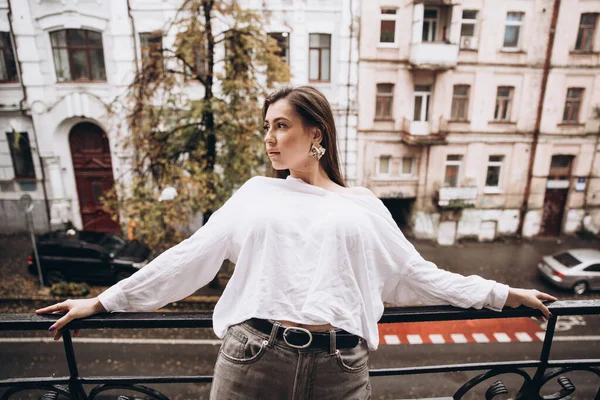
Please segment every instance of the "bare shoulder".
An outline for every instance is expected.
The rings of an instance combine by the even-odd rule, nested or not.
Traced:
[[[360,195],[366,196],[377,197],[371,190],[365,187],[359,186],[354,186],[356,187],[351,187],[347,188],[347,192],[351,194]]]

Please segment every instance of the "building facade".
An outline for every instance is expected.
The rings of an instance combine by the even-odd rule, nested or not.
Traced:
[[[443,1],[380,0],[377,7],[367,2],[362,2],[359,77],[358,165],[357,182],[373,190],[386,204],[399,224],[417,237],[433,239],[442,244],[451,244],[462,238],[485,240],[511,235],[557,235],[585,229],[597,233],[600,227],[600,172],[599,121],[593,110],[600,105],[600,30],[598,26],[599,1],[511,0],[499,1],[479,0]]]
[[[118,104],[154,43],[159,40],[163,47],[169,47],[175,39],[167,35],[156,36],[176,14],[180,0],[0,0],[0,35],[2,50],[0,65],[0,222],[2,234],[27,230],[21,199],[28,196],[33,204],[32,216],[36,231],[44,231],[71,223],[78,228],[118,232],[123,221],[113,222],[103,210],[99,197],[113,185],[116,179],[126,179],[132,155],[118,145],[129,132]],[[291,70],[293,84],[310,83],[322,90],[331,102],[339,131],[339,145],[344,173],[351,185],[355,183],[357,103],[347,99],[356,99],[358,70],[358,1],[312,0],[246,0],[239,5],[264,13],[267,22],[265,28],[279,43]],[[201,83],[190,81],[187,88],[191,97],[204,95]]]

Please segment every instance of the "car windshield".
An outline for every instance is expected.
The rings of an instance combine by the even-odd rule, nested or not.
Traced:
[[[565,266],[570,268],[580,264],[582,262],[581,261],[574,257],[571,253],[567,252],[563,252],[553,256],[556,260]]]
[[[122,249],[126,244],[125,240],[120,237],[116,235],[108,235],[101,245],[104,250],[112,256],[118,253],[118,251]]]

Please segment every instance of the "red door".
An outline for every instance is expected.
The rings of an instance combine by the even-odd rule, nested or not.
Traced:
[[[559,236],[561,231],[561,226],[568,193],[568,189],[547,189],[546,191],[543,209],[543,214],[540,235],[543,236]]]
[[[103,208],[100,198],[105,192],[114,186],[114,182],[109,145],[107,135],[101,128],[94,124],[85,122],[78,124],[72,128],[69,137],[70,146],[78,194],[83,226],[83,230],[89,230],[107,232],[120,232],[120,227],[118,221],[113,221]]]

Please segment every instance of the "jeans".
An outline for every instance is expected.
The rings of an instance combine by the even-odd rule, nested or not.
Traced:
[[[228,332],[221,346],[215,368],[210,400],[256,400],[260,399],[291,400],[307,400],[312,399],[327,400],[363,400],[371,398],[371,390],[368,365],[369,351],[365,340],[361,338],[356,348],[345,348],[337,349],[332,338],[329,348],[297,349],[289,346],[282,340],[275,338],[275,332],[280,323],[275,323],[273,331],[269,336],[244,323],[229,327]]]

